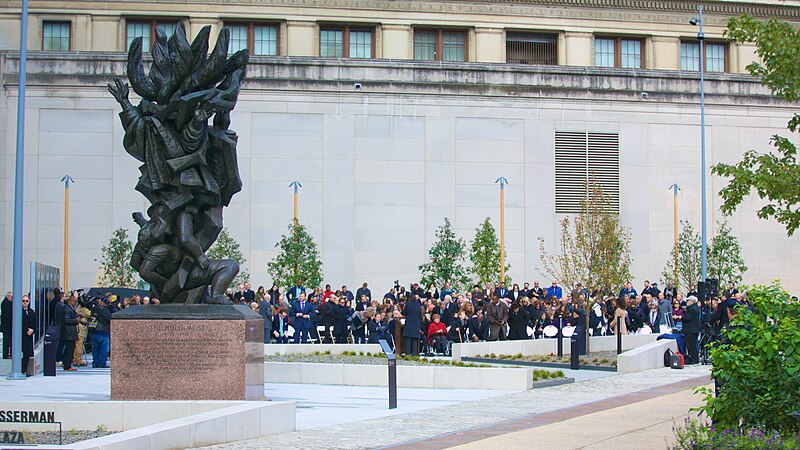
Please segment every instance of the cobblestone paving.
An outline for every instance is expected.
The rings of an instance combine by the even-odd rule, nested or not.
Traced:
[[[471,402],[453,406],[435,408],[419,413],[372,419],[346,425],[326,426],[290,433],[268,436],[256,439],[206,447],[210,449],[322,448],[333,449],[357,449],[389,446],[433,437],[524,417],[625,395],[629,393],[653,388],[698,377],[709,376],[711,366],[688,366],[685,370],[678,371],[667,368],[595,379],[582,382],[516,393],[477,402]],[[431,395],[446,395],[446,391],[431,390]]]

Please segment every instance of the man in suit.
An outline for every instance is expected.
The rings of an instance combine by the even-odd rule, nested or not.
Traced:
[[[245,282],[243,285],[241,290],[234,295],[234,300],[238,303],[242,303],[248,305],[255,300],[255,292],[251,289],[251,285],[249,282]]]
[[[697,297],[690,295],[687,299],[687,307],[683,315],[683,333],[685,337],[687,352],[686,364],[695,364],[699,363],[697,342],[700,329],[700,310],[697,304]]]
[[[506,287],[505,282],[500,282],[500,286],[493,292],[493,296],[495,296],[501,299],[506,298],[508,298],[509,291]]]
[[[489,323],[489,341],[506,340],[505,324],[507,324],[509,315],[509,309],[506,303],[497,296],[493,296],[491,302],[487,307],[487,316]]]
[[[72,366],[75,350],[75,344],[78,339],[78,325],[82,319],[78,313],[76,308],[77,302],[77,294],[73,291],[69,298],[61,316],[60,325],[60,339],[65,342],[62,357],[64,371],[73,371],[77,370]]]
[[[534,285],[531,289],[531,295],[541,300],[544,300],[546,292],[543,288],[541,288],[538,281],[534,281]]]
[[[368,305],[372,300],[371,292],[369,288],[368,287],[368,283],[364,282],[361,287],[357,289],[355,296],[356,299],[361,299],[362,295],[366,295]]]
[[[523,287],[520,291],[520,295],[524,297],[531,298],[531,291],[528,282],[524,282]]]
[[[405,319],[405,323],[403,329],[403,336],[405,344],[405,355],[419,355],[419,344],[421,333],[422,306],[417,295],[415,295],[407,301],[404,308],[401,313]]]
[[[455,293],[455,291],[453,290],[450,282],[446,282],[444,287],[440,292],[440,298],[444,299],[447,296],[453,297]],[[449,324],[449,322],[444,322],[444,319],[442,323]]]
[[[22,362],[21,372],[27,375],[27,371],[30,359],[30,358],[34,356],[34,334],[37,328],[37,320],[35,311],[30,306],[30,299],[28,295],[24,295],[21,297],[22,307],[22,333],[21,337],[23,357]]]
[[[307,343],[311,324],[310,318],[314,308],[312,304],[306,300],[306,296],[305,292],[302,292],[296,302],[291,307],[290,314],[292,318],[295,330],[294,337],[294,343]]]
[[[301,294],[305,295],[305,289],[302,285],[300,280],[298,280],[295,286],[288,290],[286,294],[286,298],[290,305],[294,304],[300,296]]]
[[[354,298],[353,292],[348,290],[346,285],[341,286],[341,298],[349,300],[352,304],[354,300],[355,296]]]
[[[264,332],[264,343],[267,344],[271,343],[272,331],[273,316],[272,311],[272,307],[269,301],[270,297],[268,296],[264,296],[261,301],[259,307],[259,312],[264,322],[263,326]]]
[[[488,320],[485,318],[483,309],[477,309],[475,316],[469,319],[468,323],[469,339],[474,342],[484,341],[488,340],[489,332]]]
[[[288,343],[289,339],[288,332],[288,321],[287,319],[288,313],[285,307],[281,307],[278,312],[274,317],[272,321],[272,335],[275,339],[277,343]]]

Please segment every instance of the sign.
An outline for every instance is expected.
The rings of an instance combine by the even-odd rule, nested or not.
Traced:
[[[40,411],[18,410],[0,410],[0,423],[56,423],[55,418],[55,413],[52,411]]]
[[[25,444],[24,436],[23,433],[14,431],[3,431],[0,435],[0,443],[7,444]]]

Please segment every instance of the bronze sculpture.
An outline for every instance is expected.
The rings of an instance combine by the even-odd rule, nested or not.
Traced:
[[[236,156],[237,134],[229,129],[230,113],[235,106],[248,61],[248,50],[241,50],[228,58],[229,29],[222,28],[212,53],[208,54],[210,27],[204,27],[190,45],[182,22],[169,38],[157,27],[149,74],[145,74],[142,56],[142,38],[133,39],[128,52],[127,74],[132,88],[142,99],[135,107],[128,99],[128,85],[118,78],[108,85],[108,90],[123,108],[120,116],[125,132],[123,144],[129,154],[143,163],[140,167],[141,175],[136,187],[150,202],[146,217],[140,212],[133,213],[133,220],[141,227],[130,263],[150,285],[152,293],[164,303],[201,303],[224,304],[229,302],[224,293],[239,271],[238,262],[231,260],[211,260],[205,255],[223,227],[222,210],[242,187]]]

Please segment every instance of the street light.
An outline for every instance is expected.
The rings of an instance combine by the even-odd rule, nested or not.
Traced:
[[[704,81],[704,67],[705,63],[704,46],[703,19],[703,10],[702,5],[698,5],[698,10],[699,14],[698,18],[692,18],[689,22],[690,25],[699,27],[697,38],[699,42],[700,58],[699,62],[700,70],[700,92],[701,114],[701,194],[702,198],[701,205],[702,222],[701,231],[701,280],[705,280],[707,276],[707,216],[706,193],[706,162],[705,139],[705,104]]]

